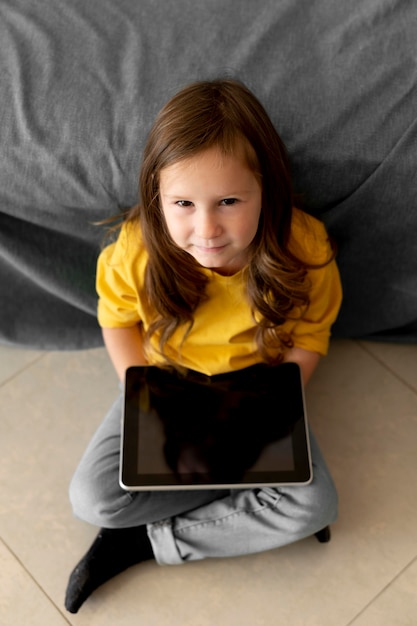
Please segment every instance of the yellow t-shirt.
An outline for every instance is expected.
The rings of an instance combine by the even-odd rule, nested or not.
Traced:
[[[208,299],[198,306],[193,327],[181,347],[181,365],[208,375],[213,375],[243,368],[261,361],[254,342],[255,323],[246,296],[242,270],[231,276],[224,276],[203,267],[203,270],[210,279],[207,286]],[[141,243],[140,225],[129,223],[123,225],[116,242],[106,247],[100,254],[97,265],[98,321],[102,327],[128,327],[139,323],[146,329],[151,322],[142,305],[144,289],[144,274],[148,256]],[[282,325],[283,330],[291,334],[295,346],[326,355],[328,347],[331,326],[337,317],[342,297],[340,278],[336,263],[333,261],[321,268],[307,271],[311,286],[309,307],[301,319],[287,321]],[[312,217],[294,208],[290,247],[301,259],[316,264],[324,261],[330,257],[330,247],[324,225]],[[167,354],[179,362],[178,353],[185,329],[180,327],[171,338],[166,348]],[[156,352],[147,355],[151,364],[161,363],[161,357]]]

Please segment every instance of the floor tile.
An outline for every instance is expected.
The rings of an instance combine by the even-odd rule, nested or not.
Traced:
[[[383,342],[369,342],[359,342],[362,347],[377,358],[413,388],[417,393],[417,343],[413,344],[398,344]]]
[[[41,352],[10,347],[0,344],[0,385],[16,374],[16,373],[39,360],[45,353]]]
[[[371,598],[405,567],[417,552],[417,508],[415,504],[415,485],[417,481],[417,465],[415,461],[417,438],[417,396],[408,386],[397,379],[385,368],[354,342],[333,342],[329,357],[323,360],[307,391],[307,400],[310,422],[321,444],[339,491],[340,501],[340,516],[333,533],[339,556],[344,568],[336,579],[344,589],[345,599],[353,610],[367,597]]]
[[[412,564],[394,580],[368,608],[356,619],[348,626],[415,626],[417,621],[417,560],[414,560]]]
[[[49,600],[31,577],[8,550],[0,540],[0,625],[5,626],[64,626],[68,624],[60,612]]]
[[[85,352],[48,353],[33,368],[29,367],[0,389],[0,535],[33,576],[49,594],[55,598],[58,606],[62,606],[67,577],[77,557],[84,530],[94,532],[73,519],[68,500],[68,485],[81,453],[117,392],[117,379],[103,349]]]

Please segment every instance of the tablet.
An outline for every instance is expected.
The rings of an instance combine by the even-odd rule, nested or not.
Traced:
[[[294,363],[286,363],[276,366],[256,365],[234,372],[209,377],[189,370],[182,373],[153,366],[131,367],[126,371],[124,413],[122,422],[120,484],[125,490],[155,490],[225,488],[248,488],[309,483],[312,478],[312,470],[303,385],[299,366]]]

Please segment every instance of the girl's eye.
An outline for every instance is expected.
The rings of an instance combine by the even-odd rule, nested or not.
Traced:
[[[236,203],[237,201],[237,199],[235,198],[226,198],[221,201],[221,204],[228,206],[230,206]]]
[[[184,200],[180,200],[176,202],[177,205],[181,207],[189,207],[193,204],[192,203],[191,201]]]

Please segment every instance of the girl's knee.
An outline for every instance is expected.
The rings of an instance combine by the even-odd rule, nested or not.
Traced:
[[[76,517],[84,521],[97,525],[92,519],[95,515],[94,509],[96,508],[94,503],[95,497],[94,490],[90,491],[90,482],[86,476],[86,481],[80,474],[80,472],[76,472],[70,483],[69,490],[69,498],[73,513]]]
[[[92,480],[92,477],[81,472],[77,472],[74,476],[70,484],[69,491],[69,497],[73,512],[76,517],[93,525],[108,528],[114,527],[114,518],[119,512],[122,505],[121,499],[130,497],[128,493],[115,493],[115,489],[109,489],[102,480]]]
[[[286,528],[288,534],[293,536],[293,540],[302,538],[312,535],[323,528],[335,522],[338,514],[338,495],[330,474],[326,473],[316,476],[312,483],[305,485],[261,490],[260,499],[276,513],[275,523],[280,530]]]
[[[313,462],[313,480],[307,487],[305,492],[306,500],[306,505],[311,512],[311,518],[317,520],[317,525],[324,527],[336,521],[338,514],[338,494],[332,476],[312,434],[311,436],[311,443]]]
[[[313,481],[305,489],[303,495],[303,505],[309,513],[310,522],[314,532],[334,523],[337,519],[339,502],[338,494],[334,483],[330,473],[324,463],[319,466],[313,464]]]
[[[335,522],[338,516],[338,494],[333,482],[332,480],[329,484],[318,493],[316,502],[311,503],[312,512],[312,516],[317,520],[316,525],[318,530]]]
[[[307,497],[304,505],[308,513],[311,534],[335,522],[338,515],[338,494],[330,474],[326,472],[320,477],[320,481],[316,479],[309,487],[312,489],[307,490]]]
[[[293,526],[299,538],[307,537],[312,535],[335,522],[338,514],[338,496],[333,484],[324,489],[318,489],[313,485],[309,497],[303,498],[298,511],[294,511]]]

